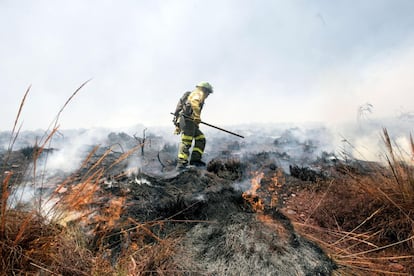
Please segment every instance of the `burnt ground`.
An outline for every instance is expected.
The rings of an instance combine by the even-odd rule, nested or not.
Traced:
[[[163,239],[173,238],[177,240],[173,261],[183,274],[190,275],[330,275],[337,267],[318,245],[297,234],[288,216],[296,211],[285,204],[303,186],[312,185],[329,177],[329,172],[300,163],[280,146],[288,141],[272,140],[268,148],[254,152],[243,151],[249,145],[236,142],[225,142],[220,149],[207,155],[210,160],[205,169],[191,168],[182,172],[175,172],[175,161],[176,147],[165,143],[161,148],[155,146],[160,137],[154,137],[151,146],[145,144],[143,149],[131,154],[121,162],[115,162],[129,149],[136,145],[136,139],[123,133],[122,135],[110,134],[110,143],[119,145],[122,151],[111,151],[98,167],[105,168],[105,175],[99,181],[99,197],[89,207],[94,209],[96,218],[112,206],[111,202],[115,199],[123,198],[120,214],[110,226],[112,234],[108,235],[108,224],[103,224],[93,217],[81,221],[86,233],[90,233],[90,247],[97,249],[103,246],[110,252],[110,257],[114,265],[123,250],[136,244],[137,229],[142,224],[149,232],[144,243],[151,244]],[[105,151],[105,147],[93,155],[86,166],[74,173],[72,183],[60,196],[64,196],[71,191]],[[24,168],[26,163],[20,161],[30,159],[30,154],[21,151],[6,162],[10,168]],[[328,168],[334,165],[332,156],[326,153],[315,163]],[[312,150],[308,141],[304,144],[294,140],[292,145],[308,153]],[[107,231],[98,231],[104,227]],[[49,187],[50,192],[56,187]],[[56,153],[50,151],[50,156]]]
[[[151,178],[144,174],[140,176],[148,181],[145,187],[141,186],[131,186],[131,206],[126,209],[126,214],[142,221],[165,219],[181,221],[186,221],[186,223],[179,222],[168,225],[167,236],[169,231],[176,231],[175,226],[179,227],[183,232],[181,245],[182,249],[178,257],[188,259],[192,265],[189,269],[212,275],[254,275],[259,272],[263,275],[328,275],[335,266],[316,245],[300,237],[294,230],[288,218],[274,206],[265,205],[259,212],[253,209],[251,204],[243,198],[243,191],[235,189],[231,181],[219,177],[213,173],[197,169],[191,169],[170,179]]]

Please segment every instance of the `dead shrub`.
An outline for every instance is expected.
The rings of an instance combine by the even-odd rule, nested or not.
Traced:
[[[233,180],[233,181],[242,179],[244,170],[245,170],[245,165],[241,163],[241,161],[237,159],[232,158],[227,160],[223,161],[219,159],[214,159],[210,161],[207,165],[207,171],[211,172],[222,178],[226,179]]]

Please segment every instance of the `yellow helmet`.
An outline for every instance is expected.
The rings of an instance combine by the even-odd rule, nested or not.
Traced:
[[[213,87],[207,82],[201,82],[195,86],[198,87],[206,89],[208,93],[213,93]]]

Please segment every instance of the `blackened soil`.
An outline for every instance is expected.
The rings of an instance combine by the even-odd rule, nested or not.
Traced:
[[[243,165],[233,160],[215,160],[213,164],[208,164],[208,170],[192,168],[168,177],[153,176],[143,173],[132,176],[118,186],[117,193],[126,195],[127,199],[123,213],[124,220],[131,219],[140,223],[163,221],[162,227],[157,226],[152,228],[160,238],[175,236],[181,240],[179,253],[175,256],[177,262],[188,260],[181,266],[189,265],[185,269],[189,271],[197,271],[196,275],[330,275],[336,266],[317,245],[305,239],[296,233],[288,218],[279,211],[279,206],[272,197],[277,193],[277,186],[282,187],[285,183],[283,172],[271,163],[263,167],[262,185],[258,193],[264,203],[263,210],[256,210],[243,196],[244,190],[236,189],[234,178],[244,182],[250,174],[243,170]],[[114,251],[120,250],[123,239],[119,237]],[[154,242],[150,237],[149,243]]]

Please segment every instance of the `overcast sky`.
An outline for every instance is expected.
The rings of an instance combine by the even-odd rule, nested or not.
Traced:
[[[202,115],[204,121],[222,126],[242,123],[319,122],[339,122],[345,120],[355,120],[359,106],[369,103],[373,105],[371,117],[397,116],[402,112],[414,112],[414,0],[404,0],[210,0],[141,1],[77,0],[65,1],[51,0],[0,0],[0,131],[12,128],[21,99],[28,86],[32,85],[22,115],[23,129],[45,129],[50,125],[58,111],[75,90],[86,80],[91,79],[66,108],[60,119],[60,128],[124,127],[136,124],[153,125],[169,125],[177,100],[184,91],[193,89],[199,81],[208,81],[214,86],[214,94],[207,99]]]

